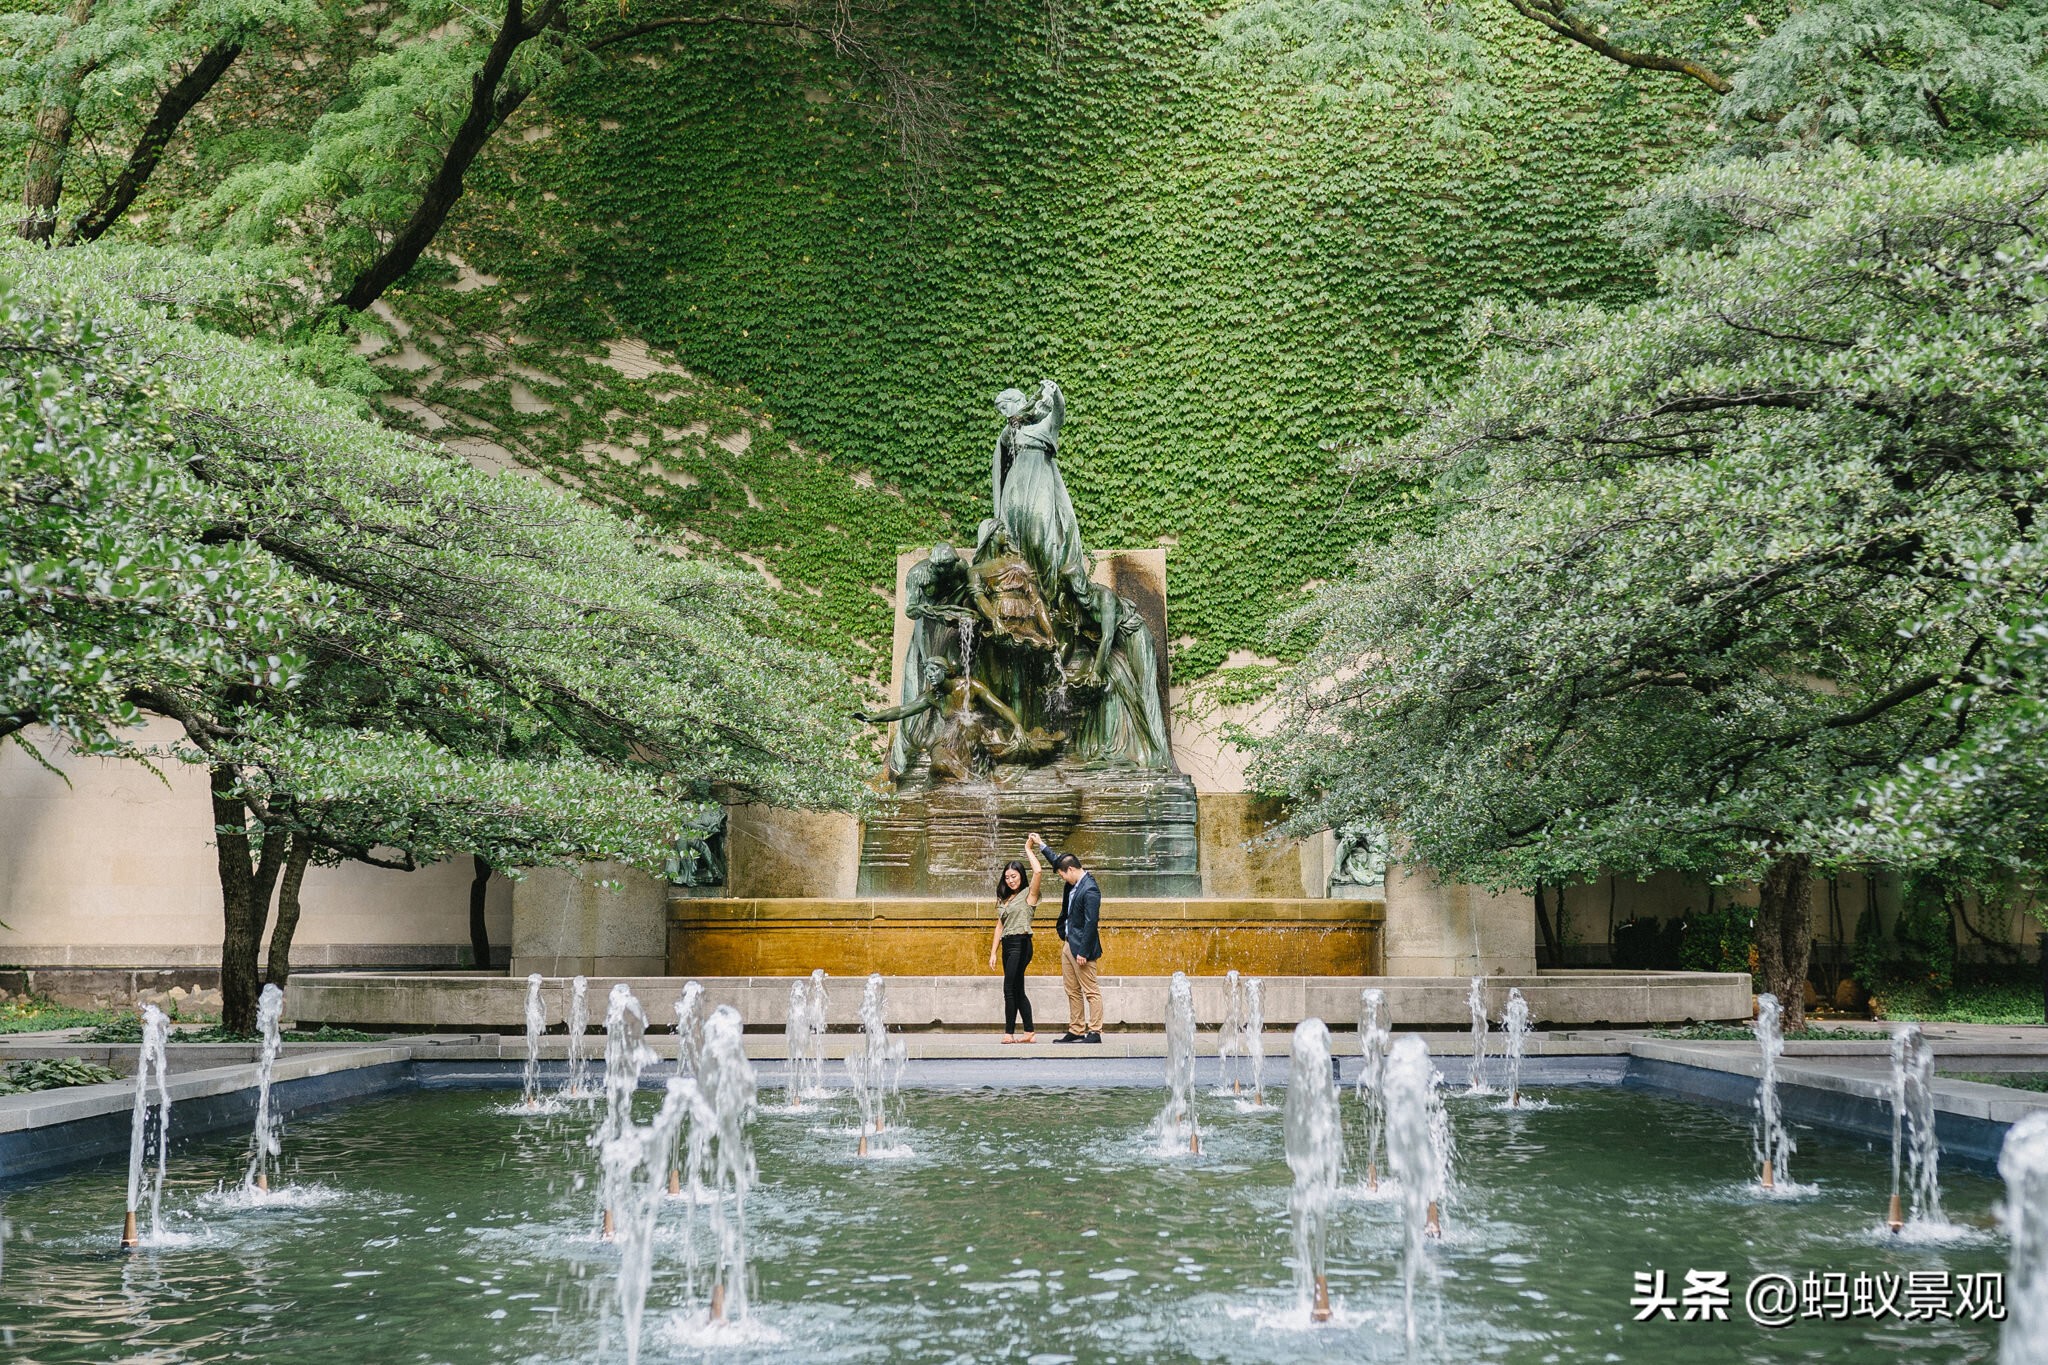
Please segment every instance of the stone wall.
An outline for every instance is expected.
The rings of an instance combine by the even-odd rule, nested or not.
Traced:
[[[36,740],[63,775],[50,772],[15,745],[0,745],[0,924],[0,967],[35,968],[47,986],[63,972],[93,969],[180,969],[174,982],[209,985],[217,968],[222,926],[210,804],[204,770],[168,760],[155,764],[160,777],[139,762],[66,756],[49,735]],[[294,963],[308,967],[357,966],[451,968],[469,964],[468,903],[472,866],[462,859],[405,873],[354,865],[308,869],[303,889],[303,913],[294,944]],[[499,876],[487,892],[487,917],[494,946],[510,943],[512,884]],[[175,737],[171,727],[158,722],[145,738],[166,745]]]

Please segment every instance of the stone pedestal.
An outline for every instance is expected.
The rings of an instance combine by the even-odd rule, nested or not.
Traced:
[[[1426,869],[1390,866],[1385,889],[1385,973],[1391,976],[1531,975],[1535,972],[1535,931],[1531,897],[1518,893],[1492,893],[1473,886],[1439,881]]]
[[[921,770],[904,780],[893,807],[867,823],[861,851],[858,896],[992,896],[995,871],[1010,858],[1021,858],[1025,835],[1039,831],[1055,850],[1074,853],[1097,879],[1105,896],[1172,897],[1201,895],[1196,800],[1192,783],[1180,773],[1126,768],[1093,768],[1060,763],[1041,768],[999,770],[994,779],[933,785]]]
[[[670,888],[630,865],[597,862],[573,870],[554,868],[533,870],[514,885],[511,975],[520,978],[536,971],[546,976],[626,976],[662,974],[667,951],[666,907]]]

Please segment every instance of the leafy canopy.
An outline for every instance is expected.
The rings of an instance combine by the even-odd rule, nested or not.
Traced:
[[[1956,747],[2039,720],[2024,671],[2042,605],[2034,544],[2048,388],[2042,362],[2048,152],[2013,153],[1952,167],[1841,150],[1784,166],[1724,165],[1676,178],[1642,203],[1634,227],[1654,246],[1679,228],[1723,244],[1666,251],[1657,297],[1628,309],[1538,309],[1481,316],[1483,351],[1467,383],[1432,395],[1413,434],[1360,454],[1354,463],[1414,481],[1430,527],[1360,554],[1357,574],[1323,589],[1285,624],[1315,640],[1285,692],[1288,722],[1257,760],[1259,779],[1301,797],[1300,827],[1384,817],[1409,839],[1415,857],[1454,877],[1504,885],[1678,868],[1716,876],[1753,876],[1787,852],[1839,857],[1852,850],[1832,828],[1907,763],[1970,766]]]

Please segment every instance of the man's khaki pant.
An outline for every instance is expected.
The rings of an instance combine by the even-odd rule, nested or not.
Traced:
[[[1100,1031],[1104,1017],[1101,991],[1098,982],[1098,964],[1093,959],[1083,964],[1077,962],[1070,946],[1062,944],[1062,978],[1069,1009],[1068,1032],[1076,1035]]]

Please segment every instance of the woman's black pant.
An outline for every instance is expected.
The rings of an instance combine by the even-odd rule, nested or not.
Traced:
[[[1025,971],[1033,957],[1033,939],[1030,933],[1003,936],[1000,942],[1004,979],[1005,1033],[1018,1032],[1015,1026],[1020,1015],[1024,1032],[1034,1032],[1032,1008],[1025,989]]]

